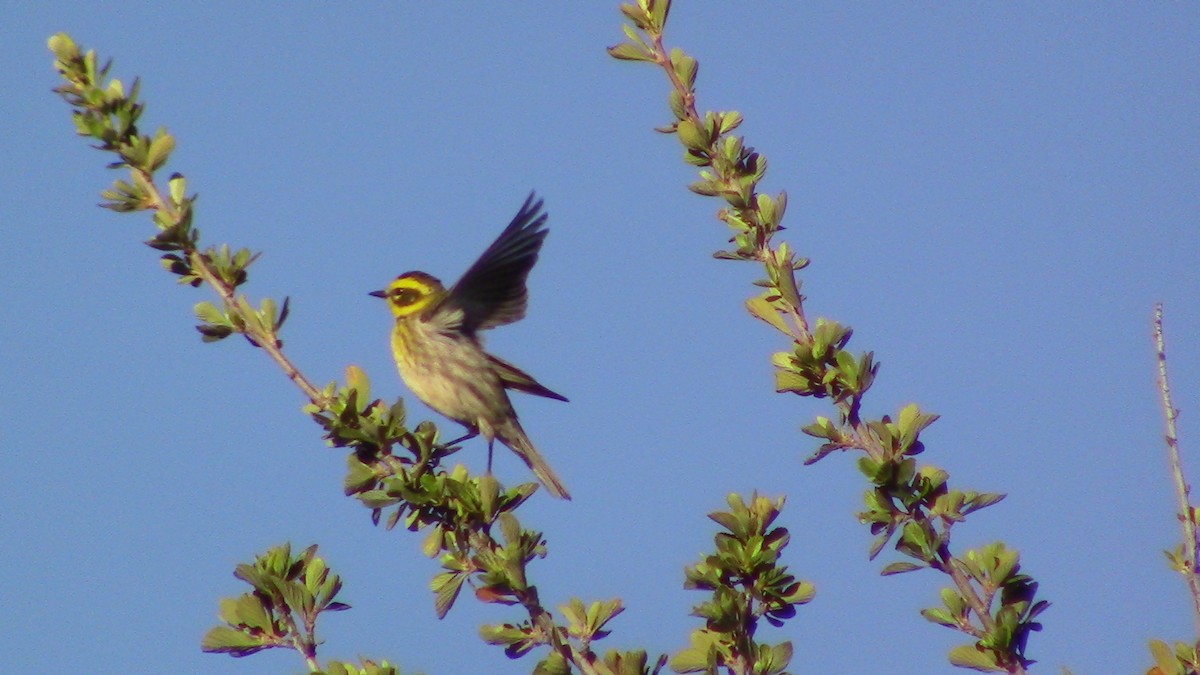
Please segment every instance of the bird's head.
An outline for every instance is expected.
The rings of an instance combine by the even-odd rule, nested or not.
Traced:
[[[440,280],[426,273],[413,271],[400,275],[383,290],[371,292],[369,295],[387,300],[389,307],[396,318],[411,316],[423,310],[439,300],[445,295],[446,291]]]

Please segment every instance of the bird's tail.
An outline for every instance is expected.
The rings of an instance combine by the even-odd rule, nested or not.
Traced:
[[[496,437],[524,461],[549,492],[556,497],[567,500],[571,499],[570,495],[562,482],[543,457],[534,447],[532,443],[516,419],[511,419],[498,430]]]

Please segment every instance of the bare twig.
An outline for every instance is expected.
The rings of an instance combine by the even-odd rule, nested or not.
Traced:
[[[1163,307],[1159,302],[1155,307],[1153,324],[1158,370],[1157,378],[1166,424],[1166,440],[1169,461],[1179,505],[1179,517],[1183,530],[1183,557],[1179,571],[1185,576],[1194,606],[1197,636],[1200,640],[1200,578],[1197,574],[1198,549],[1195,507],[1190,502],[1190,487],[1185,479],[1179,450],[1176,423],[1179,411],[1173,406],[1170,392],[1163,326]]]

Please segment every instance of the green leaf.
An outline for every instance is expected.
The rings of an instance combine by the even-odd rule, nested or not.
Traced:
[[[928,608],[920,611],[921,615],[929,621],[946,627],[957,628],[958,625],[953,616],[945,610],[940,608]]]
[[[788,588],[781,600],[791,604],[800,605],[806,604],[810,602],[815,598],[816,590],[814,584],[807,582],[797,582]]]
[[[916,521],[910,520],[903,525],[900,543],[902,550],[921,560],[931,560],[933,543],[931,533]]]
[[[629,41],[639,46],[646,47],[645,41],[642,38],[638,31],[634,27],[624,23],[621,27],[624,34],[625,34]]]
[[[792,392],[800,394],[804,394],[812,391],[812,384],[807,376],[788,370],[777,370],[775,374],[776,378],[776,391],[780,393],[787,392]]]
[[[571,598],[567,604],[558,606],[568,624],[568,629],[572,635],[578,637],[586,635],[587,613],[582,601],[577,598]]]
[[[435,615],[440,619],[444,618],[453,605],[458,596],[463,584],[467,580],[467,575],[456,572],[444,572],[435,576],[430,585],[435,594]]]
[[[791,330],[778,310],[763,295],[746,300],[746,307],[751,315],[767,323],[786,335],[791,335]]]
[[[620,11],[638,28],[645,31],[649,28],[650,16],[646,11],[637,5],[626,3],[622,3],[619,7]]]
[[[371,386],[370,380],[368,376],[362,368],[356,365],[351,365],[346,368],[345,373],[347,387],[357,393],[360,401],[365,401],[370,400]]]
[[[984,672],[1006,672],[997,662],[994,653],[979,649],[971,645],[962,645],[952,649],[949,655],[949,660],[952,665]]]
[[[203,652],[214,653],[229,653],[239,656],[245,656],[268,648],[264,643],[262,639],[232,628],[224,626],[219,626],[211,629],[202,639],[201,647]]]
[[[953,588],[946,587],[940,591],[940,597],[945,607],[953,614],[959,616],[965,616],[967,608],[967,604],[966,600],[960,592]]]
[[[636,44],[629,42],[624,42],[607,48],[608,53],[614,58],[621,60],[633,61],[654,62],[654,57],[642,47]]]
[[[720,194],[720,187],[712,181],[708,180],[699,180],[688,185],[689,190],[697,194],[710,197]]]
[[[885,566],[881,572],[881,576],[889,576],[923,569],[927,566],[919,564],[902,561],[898,561]]]
[[[889,529],[879,536],[874,539],[869,549],[869,560],[874,560],[886,545],[891,538],[893,531]]]
[[[348,472],[343,482],[344,493],[349,495],[358,493],[375,483],[376,478],[374,469],[359,460],[356,453],[350,453],[347,458]]]
[[[963,515],[982,509],[997,503],[1006,498],[1006,494],[998,493],[975,493],[967,492],[966,499],[962,511]]]
[[[759,212],[761,220],[765,223],[773,223],[775,214],[775,204],[771,197],[763,192],[756,195],[756,200],[755,209]]]
[[[695,58],[687,55],[677,48],[672,50],[671,56],[671,60],[675,70],[679,78],[685,86],[686,90],[690,91],[694,90],[698,69],[698,63]]]
[[[164,129],[160,128],[156,133],[154,140],[151,142],[147,151],[145,162],[147,170],[154,172],[163,166],[167,161],[175,146],[175,139]]]
[[[540,662],[535,667],[532,675],[569,675],[573,672],[566,660],[560,652],[552,651]]]
[[[671,0],[648,0],[649,11],[648,16],[651,27],[655,33],[660,33],[664,30],[671,5]]]
[[[212,303],[207,301],[203,301],[195,305],[194,312],[199,319],[207,323],[217,325],[228,325],[228,320],[226,315]]]
[[[1186,556],[1182,549],[1182,545],[1178,545],[1174,550],[1164,550],[1163,552],[1168,561],[1169,568],[1174,572],[1187,573],[1189,567]]]
[[[496,515],[500,494],[500,485],[493,475],[487,474],[480,477],[478,481],[478,490],[480,501],[480,511],[487,520],[493,519]]]
[[[260,597],[252,594],[243,594],[230,605],[222,600],[221,607],[222,615],[231,614],[236,620],[227,622],[233,625],[266,632],[273,630],[273,622],[271,614]]]
[[[517,518],[510,512],[505,511],[498,518],[501,527],[501,531],[506,543],[511,545],[520,540],[521,531],[521,527]]]
[[[844,374],[844,383],[848,386],[852,386],[857,380],[859,366],[858,362],[850,352],[842,350],[837,352],[834,359],[838,370]]]
[[[1160,670],[1163,675],[1175,675],[1183,672],[1179,663],[1169,645],[1163,641],[1155,639],[1149,641],[1149,648],[1156,667]]]
[[[776,287],[783,298],[784,302],[793,307],[802,307],[804,297],[799,293],[799,285],[795,280],[794,270],[779,270],[780,274],[777,282]]]
[[[915,435],[931,424],[939,416],[922,414],[917,404],[913,403],[902,408],[898,416],[899,426],[902,433]]]
[[[769,663],[768,667],[764,672],[768,675],[777,675],[783,673],[785,668],[789,665],[793,655],[793,648],[790,641],[786,641],[777,645],[769,647],[765,647],[766,651],[766,659]]]
[[[203,342],[215,342],[224,339],[234,332],[233,328],[226,326],[199,325],[195,328],[201,333]]]
[[[505,654],[511,658],[518,658],[538,645],[532,637],[532,629],[527,626],[519,626],[511,624],[493,624],[481,626],[480,634],[484,641],[490,644],[501,645],[506,645]]]
[[[587,623],[592,639],[598,639],[607,635],[609,631],[603,630],[606,624],[625,610],[619,598],[615,598],[610,600],[593,602],[588,608],[587,615]]]
[[[277,306],[275,302],[272,298],[266,297],[260,302],[260,309],[257,313],[261,318],[264,326],[269,328],[274,326],[277,314]]]
[[[720,129],[720,134],[725,134],[735,129],[742,124],[743,118],[739,112],[735,111],[721,113]]]
[[[444,550],[445,538],[445,532],[440,525],[432,528],[422,543],[422,551],[424,555],[431,558],[435,557]]]
[[[827,443],[821,445],[813,454],[803,460],[805,466],[811,465],[819,461],[828,455],[838,450],[842,450],[846,449],[844,446],[833,443]]]
[[[48,39],[47,43],[49,48],[55,55],[58,61],[65,63],[79,59],[80,55],[78,48],[70,36],[64,32],[59,32]]]
[[[721,638],[720,634],[704,629],[698,629],[690,635],[691,646],[675,654],[670,660],[670,667],[677,673],[685,673],[707,671],[711,665],[716,665],[716,656],[719,642]]]
[[[683,98],[679,91],[672,89],[669,94],[669,106],[676,119],[680,121],[688,119],[688,110]],[[676,132],[677,128],[672,130]]]
[[[318,557],[314,557],[309,563],[304,574],[304,583],[307,591],[315,596],[321,589],[328,575],[329,570],[324,560]]]
[[[681,119],[677,126],[676,131],[682,144],[690,150],[707,151],[710,149],[710,140],[706,133],[700,130],[696,123],[689,119]]]
[[[840,431],[835,427],[830,419],[819,415],[813,423],[802,428],[801,431],[807,435],[832,441],[840,441],[842,437]]]
[[[177,206],[181,205],[186,197],[186,178],[181,174],[177,172],[172,174],[168,182],[169,192],[172,203]]]

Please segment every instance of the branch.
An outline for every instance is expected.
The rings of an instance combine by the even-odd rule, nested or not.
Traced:
[[[608,49],[613,58],[653,64],[663,71],[670,86],[668,104],[675,121],[656,130],[676,136],[684,149],[684,162],[700,168],[700,179],[687,187],[696,194],[723,199],[726,205],[716,214],[733,232],[731,249],[717,252],[714,257],[762,264],[766,278],[754,283],[766,291],[746,301],[748,312],[789,338],[791,350],[774,354],[777,391],[833,401],[837,419],[819,417],[803,431],[825,442],[805,464],[816,462],[834,451],[856,450],[864,453],[857,465],[873,485],[866,495],[868,510],[858,515],[876,537],[871,550],[872,558],[894,539],[896,551],[916,561],[890,563],[882,572],[890,575],[929,567],[951,577],[953,588],[942,591],[943,607],[927,609],[922,614],[931,621],[959,630],[976,640],[951,651],[950,662],[962,667],[1022,673],[1030,662],[1023,654],[1028,634],[1042,627],[1034,620],[1049,604],[1033,600],[1038,584],[1020,572],[1017,553],[997,543],[955,557],[950,547],[951,528],[968,514],[1001,501],[1003,495],[949,489],[947,472],[935,467],[918,465],[913,457],[925,450],[918,435],[938,418],[911,404],[901,409],[895,422],[889,415],[872,421],[861,418],[862,403],[879,369],[872,352],[856,355],[845,349],[853,330],[823,317],[809,322],[796,273],[809,265],[809,259],[797,257],[786,243],[774,245],[787,205],[786,192],[773,197],[757,190],[767,170],[767,159],[732,133],[743,122],[737,111],[699,112],[696,105],[697,60],[676,47],[668,51],[662,38],[670,8],[670,0],[640,0],[620,6],[630,24],[623,27],[627,40]]]
[[[1155,305],[1153,324],[1156,353],[1158,365],[1157,380],[1166,426],[1165,438],[1169,462],[1179,508],[1178,516],[1183,530],[1183,541],[1176,553],[1167,552],[1173,568],[1184,576],[1192,597],[1197,631],[1197,640],[1200,641],[1200,579],[1197,561],[1200,556],[1197,538],[1197,510],[1190,502],[1190,487],[1186,480],[1180,455],[1176,423],[1179,411],[1173,406],[1168,379],[1167,359],[1163,326],[1163,308],[1161,303]]]
[[[54,90],[70,104],[77,134],[98,140],[97,149],[118,155],[109,168],[129,168],[129,181],[119,180],[103,194],[105,207],[118,212],[150,211],[158,231],[146,244],[163,253],[162,265],[188,286],[210,285],[220,299],[221,307],[203,301],[194,308],[202,322],[197,328],[206,342],[216,342],[237,333],[268,355],[311,402],[304,409],[324,428],[329,445],[350,449],[345,491],[369,508],[377,525],[386,511],[389,530],[403,521],[407,530],[426,530],[425,553],[440,557],[444,570],[433,579],[435,610],[439,618],[448,613],[464,583],[472,583],[480,601],[521,605],[530,618],[525,624],[484,627],[484,638],[505,646],[510,656],[519,656],[540,645],[552,648],[545,662],[573,663],[586,672],[616,672],[614,668],[646,669],[644,651],[610,652],[602,659],[590,650],[590,642],[607,634],[602,626],[621,612],[620,601],[593,602],[579,619],[559,626],[528,582],[528,563],[547,554],[542,534],[522,528],[513,512],[538,488],[533,482],[505,489],[491,476],[472,477],[461,464],[445,471],[441,463],[460,448],[438,444],[438,428],[426,421],[409,430],[402,400],[389,405],[370,397],[370,379],[355,365],[347,369],[345,387],[334,383],[318,389],[283,353],[279,332],[288,316],[288,300],[279,305],[267,297],[256,309],[238,290],[247,280],[247,268],[259,257],[246,249],[200,248],[198,232],[193,226],[195,195],[188,196],[185,177],[173,173],[163,191],[154,176],[167,163],[176,141],[162,128],[152,136],[139,134],[137,124],[145,106],[138,102],[139,83],[135,82],[128,94],[120,80],[106,78],[111,64],[98,67],[95,51],[82,52],[69,36],[61,32],[48,40],[64,83]],[[311,670],[316,665],[316,645],[306,618],[303,628],[291,615],[277,617],[284,638],[230,615],[219,634],[221,645],[256,650],[273,646],[291,646],[302,654]],[[273,561],[288,553],[273,550],[266,555]],[[504,541],[493,536],[493,527],[499,527]]]

